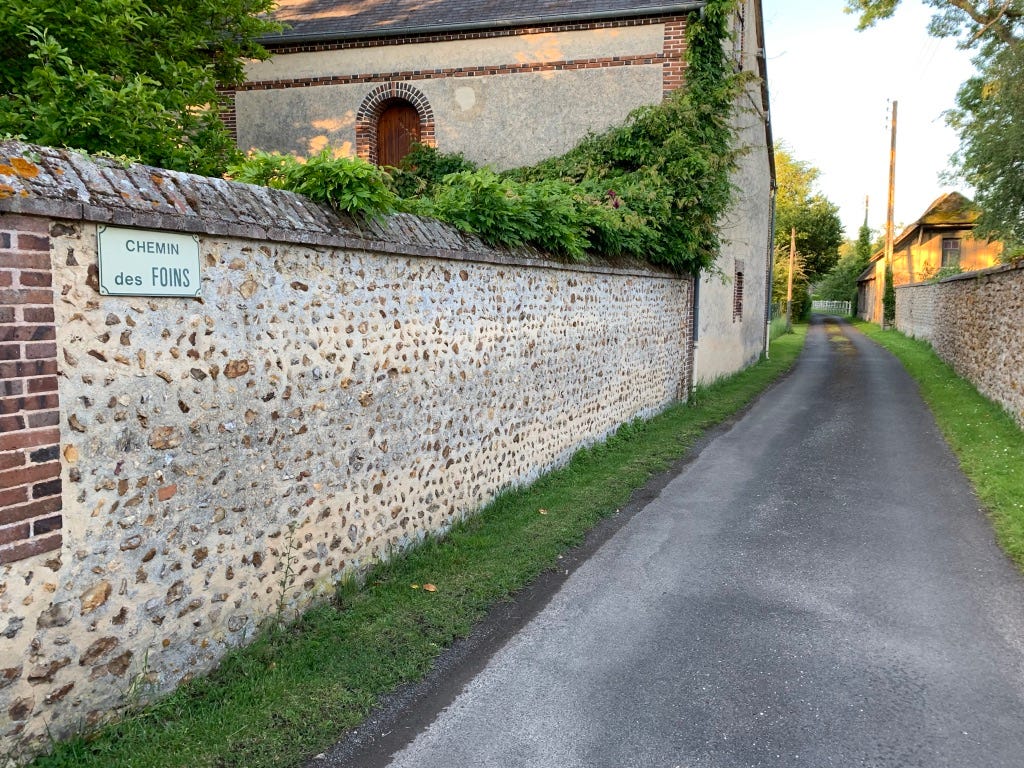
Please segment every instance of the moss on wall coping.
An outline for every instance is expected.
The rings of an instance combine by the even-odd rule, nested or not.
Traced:
[[[899,285],[895,286],[897,291],[901,289],[935,285],[943,283],[976,279],[1019,270],[1024,270],[1024,260],[1008,264],[1003,264],[976,270],[950,275],[939,280],[931,280]]]
[[[534,248],[500,249],[436,220],[396,213],[378,220],[355,219],[294,193],[87,155],[73,150],[39,146],[16,141],[4,141],[0,143],[0,212],[32,215],[116,225],[367,251],[402,256],[451,259],[576,271],[633,275],[677,280],[690,278],[638,262],[604,260],[567,263]]]

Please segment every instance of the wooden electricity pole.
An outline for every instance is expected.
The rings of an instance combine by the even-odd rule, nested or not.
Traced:
[[[786,332],[792,331],[792,306],[793,284],[793,276],[795,264],[796,242],[796,238],[795,227],[791,227],[791,238],[787,287],[786,318]]]
[[[892,110],[890,159],[888,194],[888,202],[886,226],[884,261],[885,272],[882,293],[883,297],[881,326],[883,330],[888,327],[885,304],[889,276],[893,267],[894,233],[894,209],[896,158],[897,114],[898,101],[893,101]]]

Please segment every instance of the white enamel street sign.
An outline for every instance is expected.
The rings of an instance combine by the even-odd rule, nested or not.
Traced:
[[[108,295],[199,297],[201,285],[199,239],[196,235],[114,227],[99,225],[97,232],[100,294]]]

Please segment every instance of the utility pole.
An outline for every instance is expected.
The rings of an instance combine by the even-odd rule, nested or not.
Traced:
[[[791,238],[787,287],[786,320],[786,332],[792,331],[792,306],[793,284],[793,276],[795,264],[796,242],[796,236],[795,227],[791,227]]]
[[[883,330],[888,327],[885,308],[885,298],[887,291],[889,276],[893,267],[894,231],[894,209],[896,158],[897,114],[898,101],[893,101],[892,108],[891,138],[887,217],[886,224],[884,262],[885,272],[882,290],[883,294],[881,326]]]

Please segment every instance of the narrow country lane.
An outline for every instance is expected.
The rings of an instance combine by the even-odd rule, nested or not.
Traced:
[[[910,378],[895,359],[844,323],[818,318],[794,373],[764,396],[741,421],[711,444],[569,578],[545,608],[498,651],[429,725],[358,763],[406,768],[630,768],[848,767],[1019,768],[1024,764],[1024,580],[995,545],[990,525]],[[330,756],[312,764],[334,765]]]

